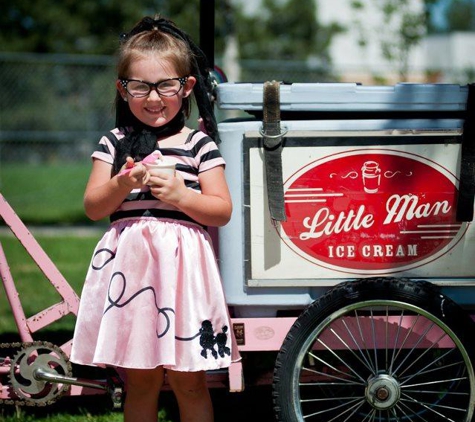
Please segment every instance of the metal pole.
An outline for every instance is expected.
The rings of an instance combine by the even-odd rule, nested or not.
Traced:
[[[215,18],[215,0],[200,0],[200,47],[207,58],[210,68],[214,70],[215,60],[214,54]]]

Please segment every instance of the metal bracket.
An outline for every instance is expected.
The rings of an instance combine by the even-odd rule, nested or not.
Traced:
[[[267,190],[268,204],[271,218],[274,222],[279,221],[286,221],[283,185],[282,166],[282,159],[283,137],[287,132],[286,128],[282,131],[280,120],[280,83],[275,81],[264,83],[263,102],[263,124],[259,131],[263,139],[265,169]]]

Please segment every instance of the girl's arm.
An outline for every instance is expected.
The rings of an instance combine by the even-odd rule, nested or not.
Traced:
[[[124,175],[116,175],[111,178],[112,165],[98,159],[94,159],[89,179],[85,190],[84,199],[84,206],[86,214],[91,220],[96,221],[109,216],[117,209],[132,190],[136,188],[140,188],[147,183],[149,176],[144,166],[140,163],[134,164],[133,160],[129,157],[124,167],[129,168],[133,167],[131,171]]]
[[[225,176],[223,166],[219,166],[198,174],[201,188],[201,193],[197,192],[192,189],[186,188],[182,176],[177,173],[176,177],[157,178],[156,176],[151,176],[150,182],[153,183],[151,190],[153,195],[159,199],[176,207],[199,223],[208,226],[213,226],[217,227],[225,225],[230,220],[232,211],[232,202]]]

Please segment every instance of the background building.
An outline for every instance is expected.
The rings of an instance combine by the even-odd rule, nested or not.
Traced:
[[[431,32],[426,18],[426,2],[422,0],[391,2],[384,0],[315,0],[315,18],[321,27],[339,26],[342,30],[332,34],[328,49],[329,72],[334,80],[357,82],[368,84],[392,84],[400,81],[427,82],[466,83],[475,80],[475,56],[472,49],[475,44],[475,32],[465,31],[438,33]],[[243,12],[250,15],[263,14],[261,0],[234,0],[236,4],[243,4]],[[439,0],[431,17],[440,25],[443,20],[448,18],[444,14],[451,0]],[[323,59],[310,51],[308,61],[309,65],[321,63]],[[395,6],[391,13],[386,6],[391,4]],[[475,14],[475,7],[471,6],[472,14]],[[469,0],[460,2],[470,4]]]

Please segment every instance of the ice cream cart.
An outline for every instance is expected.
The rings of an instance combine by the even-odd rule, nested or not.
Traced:
[[[222,121],[219,128],[235,210],[231,223],[219,231],[219,258],[228,302],[233,312],[234,333],[242,351],[279,350],[274,370],[274,402],[278,421],[471,421],[475,402],[473,322],[470,314],[475,303],[473,261],[475,254],[473,220],[474,160],[474,86],[409,84],[382,87],[353,84],[283,84],[272,81],[261,84],[227,83],[218,85],[218,105],[221,109],[246,111],[248,117]]]

